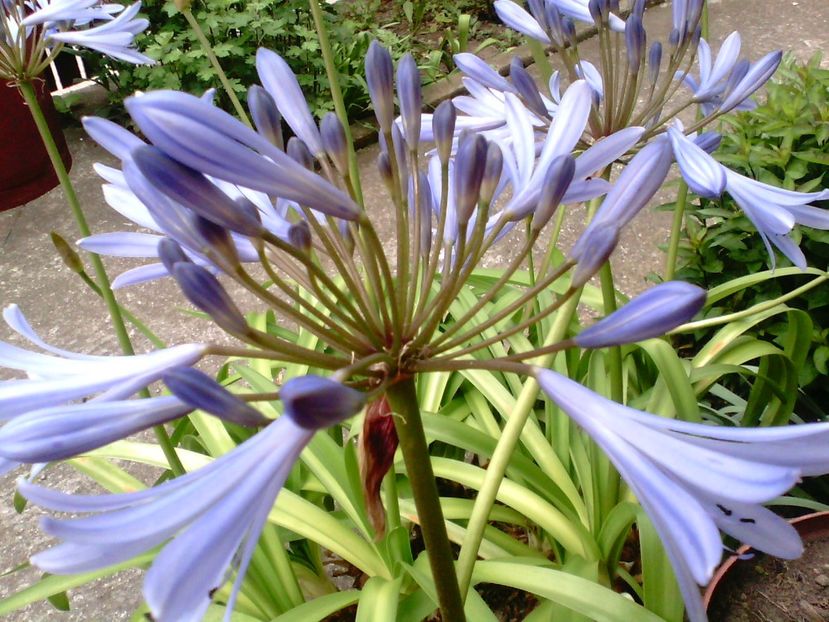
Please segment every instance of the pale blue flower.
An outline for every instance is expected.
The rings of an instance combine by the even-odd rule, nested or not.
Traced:
[[[78,399],[91,398],[95,401],[114,401],[124,399],[158,379],[168,370],[192,365],[204,355],[206,346],[199,344],[181,345],[148,353],[131,356],[103,356],[79,354],[56,348],[43,341],[30,326],[15,304],[4,309],[4,318],[9,326],[33,344],[45,350],[50,354],[25,349],[0,341],[0,366],[25,372],[29,378],[3,381],[0,385],[0,420],[13,418],[28,412],[50,407],[66,405]]]
[[[691,189],[702,196],[716,197],[727,191],[757,229],[768,251],[773,266],[776,259],[771,247],[772,243],[799,268],[806,269],[806,258],[789,235],[796,224],[822,229],[829,229],[829,211],[807,204],[811,202],[829,199],[829,190],[818,192],[799,192],[778,188],[743,176],[721,165],[711,156],[677,128],[669,128],[669,134],[674,153],[682,174]]]
[[[45,532],[64,542],[31,558],[33,563],[49,573],[66,574],[90,571],[117,563],[164,544],[145,577],[143,594],[156,622],[196,622],[201,619],[219,588],[236,572],[224,620],[230,620],[235,600],[262,529],[278,494],[300,454],[316,431],[357,414],[364,402],[362,394],[325,378],[307,376],[288,381],[280,392],[285,414],[241,445],[198,470],[143,491],[123,494],[94,496],[69,495],[21,481],[18,490],[32,502],[55,511],[89,515],[80,518],[66,519],[43,518],[41,525]]]
[[[134,49],[134,38],[149,26],[148,20],[136,17],[142,4],[138,2],[123,9],[116,18],[110,19],[109,11],[84,2],[61,2],[57,5],[46,7],[34,13],[23,22],[24,25],[45,23],[47,27],[46,37],[52,41],[85,47],[126,62],[136,64],[154,64],[154,60]],[[89,23],[93,19],[106,19],[103,23],[88,28],[73,30],[76,26]]]
[[[589,9],[589,0],[549,0],[552,4],[556,6],[561,13],[575,20],[585,22],[589,24],[594,24],[594,20]],[[625,22],[613,13],[609,14],[609,25],[611,29],[617,32],[624,32],[625,28]]]
[[[688,619],[692,622],[703,622],[707,619],[697,586],[708,582],[721,559],[723,549],[719,529],[758,549],[789,560],[802,554],[802,542],[793,527],[760,504],[778,497],[799,481],[801,475],[829,472],[829,424],[813,424],[763,429],[729,428],[677,421],[652,415],[615,403],[552,371],[536,369],[535,375],[541,387],[604,451],[627,483],[650,518],[666,549],[685,601]]]
[[[694,285],[678,281],[668,281],[650,288],[608,316],[586,328],[573,338],[574,344],[586,348],[597,348],[636,342],[660,336],[688,321],[702,308],[706,297],[706,291]]]

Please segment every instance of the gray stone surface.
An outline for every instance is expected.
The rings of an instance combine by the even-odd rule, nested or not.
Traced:
[[[92,353],[113,353],[117,351],[103,304],[88,292],[79,279],[63,266],[50,246],[48,231],[56,230],[72,241],[78,234],[58,188],[30,204],[0,214],[0,304],[18,303],[36,329],[48,340],[70,349]],[[743,34],[744,52],[754,59],[775,48],[790,49],[803,58],[829,46],[829,0],[711,0],[712,40],[718,42],[735,28]],[[41,603],[5,617],[11,621],[124,621],[141,600],[139,573],[131,572],[72,591],[72,613],[62,614]],[[119,293],[119,299],[140,317],[147,319],[167,343],[223,339],[222,334],[206,322],[192,317],[171,282],[136,287]],[[647,273],[662,269],[663,256],[657,246],[666,240],[671,216],[644,212],[628,229],[613,262],[621,288],[629,294],[643,289]],[[37,509],[28,508],[21,517],[13,511],[11,490],[16,473],[0,478],[0,574],[24,561],[30,554],[47,546],[49,540],[36,529]],[[104,204],[92,163],[112,160],[77,129],[67,133],[75,161],[72,174],[94,232],[122,230],[125,220]],[[363,183],[368,202],[390,244],[393,237],[392,219],[383,188],[374,171],[375,147],[360,152],[361,168],[367,172]],[[63,467],[48,473],[49,484],[70,492],[91,491],[90,485],[73,471]],[[38,576],[29,571],[0,577],[0,597],[13,593]],[[568,216],[562,239],[563,248],[569,248],[582,225],[584,213],[577,210]],[[664,28],[670,17],[670,8],[662,6],[648,12],[649,28]],[[490,265],[504,262],[510,245],[504,244],[487,258]],[[107,260],[111,276],[135,264],[128,260]],[[243,308],[254,308],[252,297],[236,292]],[[3,326],[0,338],[16,341]],[[138,337],[137,347],[144,350],[149,345]],[[0,378],[10,377],[8,372],[0,371]],[[147,480],[153,474],[137,472]]]

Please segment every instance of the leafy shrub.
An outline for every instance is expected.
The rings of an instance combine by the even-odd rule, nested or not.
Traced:
[[[829,70],[820,68],[821,57],[818,53],[805,65],[798,64],[791,56],[784,61],[774,80],[767,85],[768,94],[765,102],[752,111],[728,116],[724,120],[724,140],[716,156],[724,164],[760,181],[800,191],[817,191],[829,184]],[[727,194],[722,201],[698,200],[689,203],[686,213],[686,227],[680,255],[677,277],[710,288],[766,268],[769,259],[765,246],[753,226]],[[808,311],[815,324],[809,354],[800,374],[800,386],[818,403],[826,404],[829,388],[817,379],[829,373],[829,287],[817,287],[787,304]],[[779,296],[804,282],[804,276],[768,279],[743,291],[710,311],[714,314],[730,313]],[[803,227],[798,233],[808,265],[824,270],[829,266],[829,232]],[[764,323],[757,330],[760,336],[779,342],[788,327],[784,315],[780,320]],[[777,256],[777,266],[790,265],[784,257]],[[829,208],[829,201],[815,204]]]
[[[247,86],[258,82],[255,69],[256,48],[265,47],[278,51],[296,73],[313,112],[318,115],[333,108],[319,42],[305,0],[205,0],[193,4],[192,11],[205,33],[239,97],[244,100]],[[86,55],[85,62],[112,89],[112,98],[116,103],[137,90],[175,89],[199,93],[216,86],[218,103],[229,110],[229,101],[222,91],[216,74],[193,32],[172,1],[146,0],[142,10],[151,23],[150,29],[137,39],[138,47],[160,62],[154,66],[132,66],[93,54]],[[369,44],[375,38],[395,52],[395,56],[402,54],[400,39],[391,32],[340,18],[336,6],[321,3],[339,70],[340,83],[350,114],[358,114],[367,107],[368,99],[363,76],[363,60]]]

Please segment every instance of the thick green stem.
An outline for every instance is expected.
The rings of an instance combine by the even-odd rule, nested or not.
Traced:
[[[666,265],[664,275],[664,280],[669,281],[673,279],[675,274],[679,244],[687,201],[688,193],[688,188],[687,184],[684,180],[680,180],[674,212],[670,238],[667,251]]]
[[[326,70],[332,99],[336,113],[343,127],[348,147],[349,170],[351,182],[356,201],[362,205],[363,201],[359,170],[347,112],[339,82],[338,74],[321,9],[317,0],[309,0],[309,6],[315,25]]]
[[[399,444],[406,467],[438,597],[443,622],[463,622],[465,617],[454,565],[454,560],[445,525],[434,474],[432,470],[413,378],[406,378],[388,386],[387,397],[392,408]]]
[[[250,127],[252,127],[251,123],[244,109],[234,91],[212,48],[212,47],[203,30],[189,8],[181,11],[187,21],[214,69],[240,120]]]
[[[458,560],[457,571],[461,592],[465,597],[470,587],[472,574],[487,523],[499,489],[525,425],[533,409],[538,395],[539,387],[536,381],[530,377],[525,383],[516,401],[515,407],[504,427],[486,471],[483,483],[476,497]],[[581,296],[579,291],[560,309],[550,332],[547,336],[542,347],[549,346],[558,342],[564,338]],[[550,353],[534,361],[539,367],[550,367],[556,354]]]
[[[611,392],[611,399],[619,403],[623,402],[623,386],[622,363],[621,348],[618,346],[613,346],[608,349],[608,362]],[[602,266],[599,273],[603,301],[604,315],[609,315],[617,310],[616,293],[611,267],[609,261]]]
[[[31,82],[23,81],[17,85],[29,109],[51,162],[82,236],[86,237],[90,236],[90,230],[81,206],[43,112],[37,100],[36,92]],[[134,350],[124,323],[121,311],[112,291],[110,282],[101,259],[98,255],[91,253],[90,259],[96,276],[96,280],[107,307],[120,347],[125,355],[134,355]],[[155,426],[154,430],[174,475],[182,475],[185,471],[163,426]]]

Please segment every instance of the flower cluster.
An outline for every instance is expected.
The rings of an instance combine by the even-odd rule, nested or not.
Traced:
[[[65,45],[85,47],[126,62],[136,64],[152,64],[153,60],[134,49],[133,38],[149,26],[148,20],[137,17],[141,7],[140,1],[126,7],[94,0],[4,0],[0,6],[0,78],[12,81],[30,80],[39,77]]]
[[[87,236],[79,245],[95,253],[152,260],[117,277],[116,287],[172,276],[187,299],[239,343],[235,345],[190,344],[130,357],[87,356],[59,350],[39,338],[14,306],[4,312],[8,325],[47,354],[0,343],[0,363],[30,376],[0,384],[0,469],[67,458],[199,409],[225,420],[258,429],[247,441],[205,466],[142,492],[79,498],[21,481],[20,493],[49,510],[87,514],[81,518],[43,520],[44,531],[64,541],[32,560],[47,572],[70,573],[98,569],[162,546],[145,580],[144,594],[155,621],[199,620],[221,585],[234,581],[226,604],[229,617],[263,525],[295,461],[316,431],[340,423],[370,405],[362,451],[382,446],[362,464],[373,524],[383,528],[378,483],[393,460],[397,426],[385,396],[420,373],[480,369],[519,373],[536,378],[544,391],[599,444],[624,477],[664,539],[693,622],[705,619],[694,584],[707,582],[722,550],[718,528],[777,555],[797,555],[798,538],[760,504],[786,491],[801,475],[829,471],[824,425],[736,432],[666,420],[612,403],[560,375],[522,363],[569,347],[602,348],[658,337],[691,319],[704,305],[704,291],[672,281],[654,287],[578,334],[541,346],[511,346],[495,357],[489,347],[536,327],[575,297],[611,256],[622,229],[660,188],[674,159],[692,186],[711,196],[729,190],[777,246],[793,252],[784,238],[796,221],[824,227],[829,221],[804,203],[822,197],[772,189],[729,172],[709,157],[717,137],[666,124],[675,114],[661,114],[666,94],[681,83],[674,76],[699,46],[700,1],[675,2],[667,71],[660,71],[661,46],[654,44],[646,55],[641,1],[624,22],[611,0],[530,0],[529,11],[501,0],[495,6],[508,25],[557,48],[568,63],[570,85],[563,91],[558,76],[543,94],[518,62],[506,80],[474,56],[458,55],[469,93],[422,117],[420,81],[414,60],[407,56],[394,68],[389,52],[373,43],[366,59],[366,79],[380,131],[378,169],[387,189],[398,242],[389,253],[361,197],[343,124],[332,112],[318,123],[309,112],[296,78],[279,54],[261,49],[255,59],[261,83],[248,91],[252,127],[223,112],[206,98],[165,90],[134,96],[125,104],[143,139],[102,118],[84,120],[88,133],[120,161],[120,168],[97,165],[108,204],[149,233],[121,232]],[[541,234],[561,205],[596,199],[597,212],[565,259],[547,266],[486,318],[480,312],[540,245]],[[701,55],[701,80],[688,82],[711,117],[739,105],[762,84],[773,59],[752,66],[736,63],[733,39],[711,68]],[[206,356],[232,356],[306,365],[312,372],[288,380],[270,392],[231,393],[192,366]],[[527,230],[502,275],[471,307],[459,314],[452,306],[485,255],[522,221]],[[627,67],[599,69],[568,54],[576,19],[596,22],[603,46],[624,46]],[[227,278],[312,338],[296,341],[249,323],[223,284]],[[171,395],[129,399],[160,379]],[[282,416],[269,420],[252,404],[280,401]],[[560,285],[551,305],[538,306],[535,298],[554,284]],[[608,167],[633,153],[612,184]],[[434,141],[434,151],[424,156],[421,141]],[[640,110],[633,105],[642,94],[650,93]],[[110,31],[132,32],[124,23]],[[294,134],[285,140],[283,121]]]

